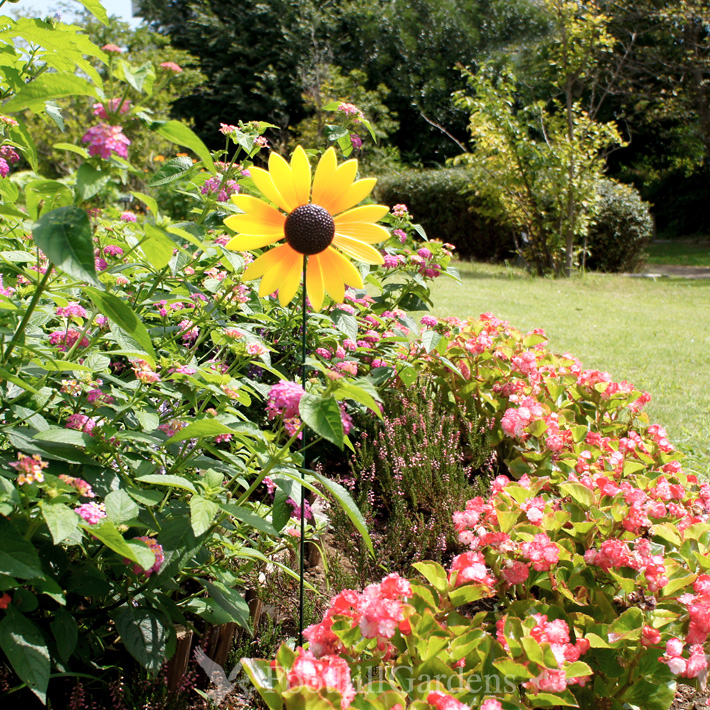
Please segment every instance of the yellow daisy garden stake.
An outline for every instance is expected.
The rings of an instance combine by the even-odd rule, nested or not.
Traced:
[[[335,150],[331,147],[321,157],[311,183],[311,166],[306,152],[299,146],[294,151],[290,164],[278,154],[270,153],[267,170],[251,167],[251,177],[264,199],[245,195],[232,195],[231,200],[243,212],[224,219],[226,226],[238,234],[226,244],[228,249],[240,251],[264,248],[284,239],[285,243],[268,250],[248,266],[242,278],[246,281],[261,278],[259,296],[264,297],[277,290],[280,303],[284,307],[292,301],[302,280],[304,284],[302,295],[302,386],[306,384],[306,348],[307,296],[315,310],[321,310],[326,292],[335,302],[343,302],[346,285],[363,289],[363,282],[359,272],[346,257],[351,257],[369,264],[383,264],[383,257],[371,244],[389,239],[389,232],[377,222],[389,212],[388,207],[381,205],[356,206],[370,194],[376,182],[376,178],[356,179],[358,160],[349,160],[338,166]],[[304,585],[305,496],[301,488],[299,644],[302,645]]]

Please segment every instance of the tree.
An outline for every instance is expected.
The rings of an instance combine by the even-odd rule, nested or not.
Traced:
[[[488,197],[492,207],[512,225],[525,231],[528,242],[520,247],[539,274],[549,270],[570,276],[574,267],[576,246],[584,237],[595,210],[595,184],[604,170],[604,152],[622,140],[614,123],[596,121],[592,113],[584,107],[582,97],[589,96],[591,87],[599,84],[599,57],[610,50],[614,43],[606,29],[608,19],[593,2],[584,3],[568,0],[541,0],[549,18],[549,31],[538,46],[539,56],[547,69],[545,78],[537,84],[546,88],[548,94],[540,99],[530,95],[530,88],[520,84],[511,72],[496,80],[493,66],[482,65],[477,76],[468,73],[476,97],[459,96],[459,104],[472,110],[470,128],[475,150],[460,159],[475,168],[480,177],[478,190]]]

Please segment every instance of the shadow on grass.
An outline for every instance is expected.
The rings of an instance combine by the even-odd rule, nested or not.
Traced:
[[[458,262],[452,265],[457,269],[462,280],[484,280],[527,281],[537,278],[550,278],[548,277],[536,277],[519,268],[502,265],[496,265],[474,262]]]

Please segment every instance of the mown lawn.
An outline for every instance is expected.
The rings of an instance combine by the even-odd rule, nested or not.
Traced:
[[[687,240],[659,242],[650,243],[647,248],[649,265],[673,265],[710,267],[710,241],[706,240],[695,241]]]
[[[453,315],[463,318],[489,311],[525,331],[538,327],[545,328],[552,349],[558,352],[570,352],[581,359],[585,367],[608,371],[617,380],[626,379],[652,394],[653,398],[647,409],[651,418],[666,427],[674,444],[687,454],[686,468],[710,477],[710,279],[651,279],[592,274],[567,280],[532,278],[521,270],[484,264],[460,263],[462,285],[440,278],[433,288],[434,312],[438,316]]]

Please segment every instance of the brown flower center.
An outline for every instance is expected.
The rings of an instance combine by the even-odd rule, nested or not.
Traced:
[[[334,238],[335,226],[333,218],[328,211],[316,204],[305,204],[294,209],[286,218],[284,230],[287,243],[297,252],[306,255],[314,255],[322,252],[330,245]]]

